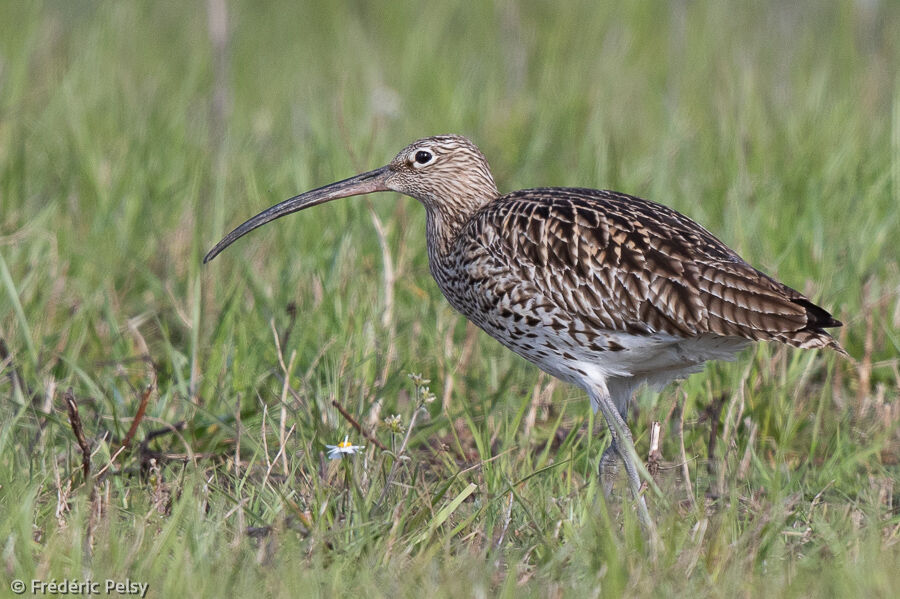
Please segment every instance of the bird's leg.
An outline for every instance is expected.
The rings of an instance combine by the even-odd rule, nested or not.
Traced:
[[[591,398],[595,406],[603,415],[608,425],[612,440],[611,447],[615,447],[624,464],[632,494],[637,503],[638,515],[641,522],[650,534],[651,538],[655,537],[655,528],[649,514],[645,500],[640,491],[641,483],[636,461],[637,456],[633,443],[632,435],[627,425],[615,405],[605,384],[601,385],[594,385],[590,392]]]
[[[620,456],[614,439],[604,451],[601,457],[598,468],[604,495],[608,499],[610,498],[613,486],[618,474]]]
[[[611,495],[613,486],[618,476],[620,455],[614,438],[612,438],[610,444],[602,454],[598,468],[604,495],[608,500]],[[623,421],[627,423],[627,417],[629,401],[635,386],[635,380],[621,379],[606,379],[606,389]]]

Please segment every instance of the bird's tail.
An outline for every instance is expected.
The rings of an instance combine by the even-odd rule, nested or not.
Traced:
[[[849,355],[831,334],[824,329],[844,326],[842,322],[834,318],[829,312],[801,296],[790,300],[805,308],[807,316],[807,325],[799,330],[779,336],[778,340],[794,346],[806,349],[823,348],[829,348],[849,358]]]

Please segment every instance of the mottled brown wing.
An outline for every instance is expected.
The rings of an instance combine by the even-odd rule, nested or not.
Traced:
[[[697,223],[671,209],[645,200],[613,192],[584,189],[546,188],[519,191],[506,196],[488,206],[474,219],[484,234],[490,228],[493,234],[473,236],[490,241],[484,250],[520,270],[519,274],[562,308],[604,329],[644,334],[662,331],[680,336],[712,334],[762,340],[773,339],[801,347],[840,347],[822,328],[842,325],[825,311],[794,290],[756,270]]]

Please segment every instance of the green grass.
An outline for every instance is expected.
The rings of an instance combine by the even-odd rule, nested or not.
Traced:
[[[534,3],[229,3],[227,53],[211,44],[205,3],[78,3],[49,1],[0,4],[0,522],[2,594],[12,579],[129,579],[150,583],[149,596],[641,596],[892,596],[900,584],[900,249],[900,6],[891,2],[722,3],[718,2]],[[700,221],[755,265],[804,291],[846,323],[840,337],[853,359],[764,345],[655,395],[641,391],[631,418],[640,455],[648,455],[650,422],[663,422],[661,494],[649,498],[664,543],[653,560],[620,480],[621,501],[605,502],[594,475],[607,436],[581,392],[553,381],[466,324],[445,302],[428,274],[422,208],[413,200],[385,194],[330,204],[265,227],[204,268],[200,258],[233,225],[288,196],[382,164],[417,137],[449,131],[471,136],[489,158],[501,191],[540,185],[574,185],[616,189],[665,203]],[[71,386],[93,455],[88,483],[63,396]],[[135,418],[144,388],[156,382],[132,447],[113,457]],[[366,450],[350,459],[328,461],[324,449],[347,436]],[[388,451],[361,437],[331,403],[343,405]],[[405,427],[422,406],[400,460],[404,435],[383,422],[396,413]],[[408,373],[423,373],[437,399],[426,404]],[[381,249],[369,206],[384,223],[387,253]],[[713,420],[718,424],[714,456],[707,453]],[[690,484],[682,478],[682,436]]]

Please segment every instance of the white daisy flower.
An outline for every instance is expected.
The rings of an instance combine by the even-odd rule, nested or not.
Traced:
[[[354,454],[366,447],[361,445],[360,446],[352,445],[348,440],[348,436],[345,436],[345,440],[335,445],[330,445],[326,444],[326,448],[328,449],[328,457],[331,459],[341,459],[344,454]]]

